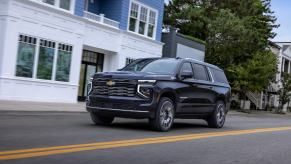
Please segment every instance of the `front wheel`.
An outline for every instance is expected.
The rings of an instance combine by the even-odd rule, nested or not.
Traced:
[[[222,128],[224,125],[226,118],[226,110],[225,105],[223,101],[218,101],[216,105],[215,110],[212,114],[207,120],[208,124],[209,127],[214,128]]]
[[[155,118],[149,120],[150,124],[153,129],[158,131],[165,132],[170,130],[173,124],[174,120],[174,116],[175,108],[174,104],[172,100],[166,97],[162,97],[158,105]]]
[[[106,117],[100,116],[97,114],[93,112],[90,112],[90,115],[92,120],[95,125],[109,125],[113,122],[114,118],[115,117]]]

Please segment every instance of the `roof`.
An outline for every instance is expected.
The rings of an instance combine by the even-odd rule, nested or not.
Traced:
[[[206,66],[221,70],[223,70],[218,67],[212,64],[200,61],[195,59],[187,58],[181,58],[181,59],[193,62],[200,64],[206,65]]]
[[[167,59],[180,60],[184,60],[197,63],[197,64],[201,64],[209,67],[213,67],[212,68],[221,70],[223,70],[218,67],[212,64],[201,61],[195,59],[189,58],[183,58],[179,57],[175,58],[163,57],[154,57],[150,58],[141,58],[136,60],[152,59]]]
[[[281,49],[281,47],[277,44],[275,42],[269,41],[269,45],[276,48]],[[277,41],[277,43],[278,43],[278,42]]]

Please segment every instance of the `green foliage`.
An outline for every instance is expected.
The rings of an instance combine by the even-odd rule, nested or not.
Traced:
[[[290,102],[291,98],[291,75],[287,73],[283,73],[283,76],[281,80],[282,85],[280,90],[279,88],[279,101],[281,105],[281,109],[283,109],[283,106],[289,102]]]
[[[252,59],[250,59],[244,63],[240,65],[234,65],[230,67],[227,70],[228,75],[229,73],[229,78],[232,82],[233,89],[242,91],[243,92],[249,91],[256,92],[262,91],[264,89],[269,85],[269,82],[273,80],[277,71],[276,69],[277,61],[277,60],[274,54],[273,55],[271,51],[264,51],[260,52],[257,52]]]
[[[206,41],[206,61],[213,64],[217,65],[226,71],[229,80],[234,88],[255,91],[259,91],[268,85],[271,78],[275,76],[276,71],[276,58],[272,53],[265,50],[268,46],[268,40],[276,36],[272,29],[279,26],[275,24],[276,18],[270,8],[270,4],[271,0],[241,0],[243,1],[233,0],[174,0],[165,7],[165,15],[164,24],[171,25],[180,29],[180,33],[204,40]]]

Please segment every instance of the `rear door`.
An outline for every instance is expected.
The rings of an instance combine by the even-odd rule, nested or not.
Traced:
[[[216,99],[216,95],[215,88],[213,84],[213,80],[207,67],[204,65],[196,63],[192,63],[193,68],[194,72],[194,82],[193,86],[195,89],[195,93],[193,93],[192,97],[194,98],[195,102],[195,108],[193,112],[198,113],[204,114],[205,113],[209,113],[213,111]]]

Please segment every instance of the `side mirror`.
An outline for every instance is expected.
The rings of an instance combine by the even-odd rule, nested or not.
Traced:
[[[181,72],[180,76],[182,80],[185,79],[194,77],[193,76],[193,72],[191,71],[184,71],[182,72]]]

